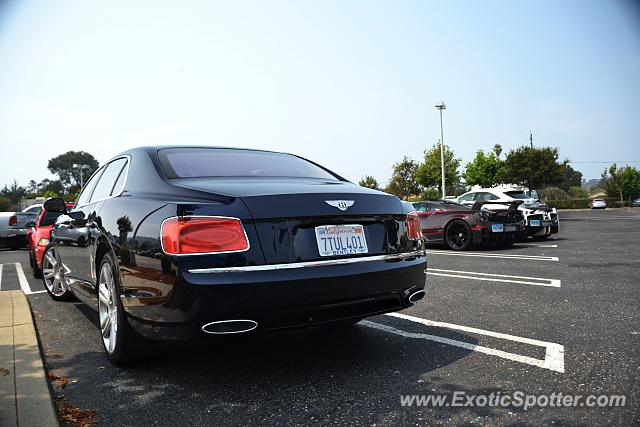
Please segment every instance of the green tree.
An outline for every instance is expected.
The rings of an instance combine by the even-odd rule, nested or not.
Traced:
[[[573,169],[572,167],[567,164],[563,164],[564,169],[563,180],[558,186],[565,191],[569,191],[573,187],[580,187],[582,184],[582,173]]]
[[[419,194],[421,191],[421,187],[416,181],[416,173],[419,165],[414,161],[405,156],[402,161],[394,164],[393,167],[393,173],[388,185],[385,190],[388,193],[396,195],[402,199],[406,199],[410,196]]]
[[[484,188],[490,188],[500,183],[501,170],[503,167],[503,161],[497,156],[495,151],[488,154],[485,154],[483,150],[478,150],[473,161],[467,163],[465,170],[462,174],[462,177],[467,185],[471,186],[478,185]],[[497,151],[501,153],[501,149]]]
[[[422,192],[420,196],[420,200],[438,200],[441,198],[440,195],[440,190],[436,188],[427,188]]]
[[[17,204],[21,199],[27,195],[27,189],[17,184],[16,180],[9,186],[5,185],[3,189],[0,191],[0,195],[7,198],[13,204]]]
[[[36,194],[38,191],[38,185],[37,181],[33,180],[30,180],[28,185],[27,188],[29,194]]]
[[[559,152],[558,148],[547,147],[539,148],[532,148],[528,146],[523,146],[510,151],[505,158],[500,179],[502,182],[526,186],[529,190],[533,190],[560,184],[565,176],[565,163],[561,164],[558,162]]]
[[[424,161],[418,168],[416,174],[416,179],[420,185],[426,188],[441,188],[441,159],[440,144],[438,143],[433,145],[430,149],[424,151]],[[444,155],[445,172],[446,190],[448,194],[454,194],[459,183],[460,179],[458,169],[460,165],[461,159],[455,157],[453,150],[452,151],[448,145],[443,145]]]
[[[41,196],[45,193],[54,193],[60,195],[64,194],[65,190],[63,185],[61,181],[55,180],[44,179],[39,183],[37,185],[37,194]]]
[[[569,195],[573,198],[581,198],[583,199],[588,198],[588,191],[582,187],[580,186],[571,186],[569,190]]]
[[[375,189],[379,189],[379,185],[377,181],[373,176],[369,175],[365,175],[359,182],[359,185],[363,187]]]
[[[6,197],[4,196],[0,196],[0,211],[8,211],[12,205],[11,201]]]
[[[97,169],[99,165],[98,161],[89,153],[82,151],[70,151],[50,159],[47,166],[50,172],[58,176],[62,184],[65,191],[70,193],[78,190],[80,186],[81,181],[85,182]]]
[[[640,171],[634,167],[628,166],[620,168],[615,164],[612,164],[607,171],[606,169],[602,176],[603,187],[609,196],[614,197],[619,197],[621,202],[622,201],[627,198],[633,198],[640,195]]]

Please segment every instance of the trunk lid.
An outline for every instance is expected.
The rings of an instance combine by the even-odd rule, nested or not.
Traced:
[[[404,239],[406,215],[398,198],[378,191],[358,186],[349,182],[312,179],[268,178],[198,179],[191,178],[175,180],[176,184],[193,189],[240,198],[250,211],[267,264],[297,262],[332,258],[320,256],[316,236],[315,228],[323,225],[353,224],[362,225],[368,250],[365,256],[402,252],[409,243]],[[336,206],[338,201],[347,201],[348,207],[342,206],[343,210]]]

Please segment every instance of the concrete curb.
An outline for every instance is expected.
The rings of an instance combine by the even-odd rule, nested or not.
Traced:
[[[58,420],[48,385],[29,304],[25,294],[21,291],[2,291],[0,295],[0,368],[5,369],[0,372],[0,426],[58,426]]]

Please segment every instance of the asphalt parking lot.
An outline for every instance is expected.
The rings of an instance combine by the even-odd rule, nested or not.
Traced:
[[[47,296],[39,280],[32,279],[26,251],[0,251],[1,290],[21,288],[28,292],[48,370],[69,380],[64,388],[53,382],[53,394],[82,409],[95,409],[98,424],[143,425],[251,425],[260,424],[429,425],[437,424],[520,425],[558,424],[563,425],[640,425],[640,250],[640,209],[562,212],[560,233],[550,240],[521,243],[510,249],[459,253],[437,248],[430,251],[426,299],[397,315],[376,316],[349,328],[326,331],[300,331],[273,335],[217,339],[181,347],[160,347],[152,360],[138,366],[116,369],[103,356],[96,313],[79,303],[56,303]],[[510,395],[518,391],[528,395],[625,395],[624,407],[538,407],[442,406],[402,406],[400,396],[423,395]]]

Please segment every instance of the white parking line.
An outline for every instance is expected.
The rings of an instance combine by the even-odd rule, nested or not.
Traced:
[[[557,279],[550,279],[533,277],[505,275],[497,274],[450,270],[427,268],[427,274],[432,275],[486,281],[511,283],[532,285],[536,286],[561,287],[561,281]],[[516,280],[518,279],[526,279],[524,280]]]
[[[427,253],[437,255],[459,256],[474,257],[494,258],[509,259],[528,260],[543,261],[559,261],[559,257],[529,255],[496,253],[498,254],[490,253],[468,252],[459,252],[440,250],[428,250]]]
[[[406,332],[393,327],[366,320],[360,321],[362,325],[412,339],[421,339],[458,347],[530,365],[557,372],[564,373],[564,346],[558,344],[474,328],[441,322],[432,321],[399,313],[389,313],[385,315],[433,327],[438,327],[498,338],[545,348],[545,359],[540,359],[507,352],[500,350],[451,339],[428,334]]]
[[[21,264],[16,262],[17,263],[14,263],[17,271],[17,275],[20,286],[24,293],[28,295],[32,293],[25,275],[21,266]]]

